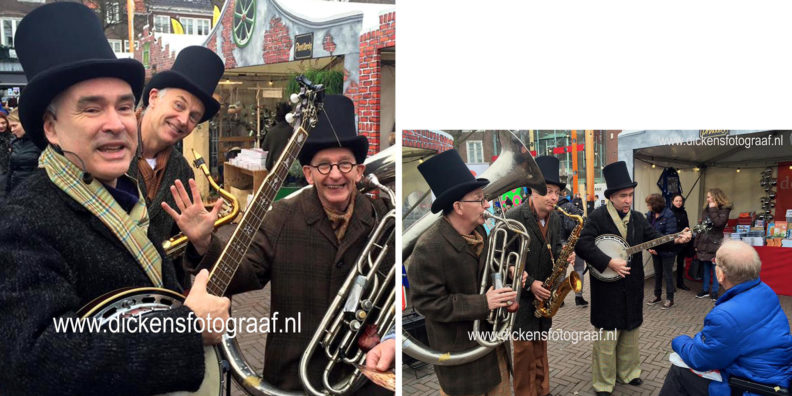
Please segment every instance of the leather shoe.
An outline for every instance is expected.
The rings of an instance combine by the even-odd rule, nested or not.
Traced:
[[[691,290],[690,288],[683,284],[684,285],[679,285],[678,284],[677,289],[682,290],[688,291]]]
[[[611,392],[596,392],[596,396],[610,396],[611,394]]]
[[[643,382],[640,378],[635,378],[629,382],[629,385],[636,386],[640,386]]]

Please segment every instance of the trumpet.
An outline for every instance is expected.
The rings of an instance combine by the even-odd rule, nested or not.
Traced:
[[[233,220],[239,214],[239,203],[235,196],[221,188],[211,176],[209,169],[201,155],[192,148],[192,152],[195,159],[193,163],[195,167],[201,170],[213,188],[222,196],[225,201],[231,208],[227,214],[218,218],[214,224],[214,229]],[[167,257],[172,259],[183,254],[187,245],[188,239],[182,232],[163,242],[162,247]]]

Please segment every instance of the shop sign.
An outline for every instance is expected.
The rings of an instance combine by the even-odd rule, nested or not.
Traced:
[[[730,130],[699,130],[699,137],[702,139],[706,138],[710,138],[721,137],[730,135]]]
[[[295,36],[294,57],[295,60],[308,59],[312,59],[313,41],[313,32],[309,33],[301,34]]]

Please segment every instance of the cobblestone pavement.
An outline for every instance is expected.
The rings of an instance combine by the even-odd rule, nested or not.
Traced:
[[[695,294],[700,288],[701,283],[686,281],[687,285],[692,287],[693,291],[676,291],[675,304],[670,310],[661,310],[659,304],[653,307],[644,305],[644,322],[640,329],[640,350],[643,385],[639,387],[617,384],[613,395],[658,395],[670,365],[667,357],[671,351],[670,343],[673,337],[682,334],[692,335],[701,330],[704,318],[713,305],[710,299],[695,299]],[[551,393],[555,396],[582,395],[593,395],[591,369],[592,342],[581,341],[576,344],[571,341],[548,341]],[[424,366],[416,369],[403,365],[402,370],[403,395],[438,395],[439,386],[431,366]],[[554,330],[575,331],[589,331],[593,329],[590,323],[589,309],[575,306],[574,296],[571,292],[565,300],[565,305],[553,319]],[[782,307],[792,323],[792,297],[780,296]],[[645,296],[653,296],[654,279],[647,279],[644,290]],[[589,300],[588,283],[584,287],[584,297]]]

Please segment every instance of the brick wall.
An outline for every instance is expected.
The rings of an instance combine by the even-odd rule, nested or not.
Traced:
[[[231,69],[236,67],[236,63],[233,54],[233,50],[236,46],[232,37],[234,7],[235,7],[236,0],[227,0],[228,4],[226,10],[218,24],[222,25],[222,48],[223,52],[222,54],[218,52],[215,34],[211,35],[207,47],[224,59],[226,70]],[[255,29],[253,34],[256,34]]]
[[[154,35],[150,32],[148,28],[144,28],[143,32],[139,40],[140,44],[135,51],[135,58],[142,61],[143,57],[142,56],[144,45],[148,42],[150,45],[149,62],[150,67],[145,70],[147,80],[160,71],[169,70],[172,66],[175,60],[177,54],[173,51],[170,50],[169,45],[162,46],[161,40],[156,39]]]
[[[453,148],[453,141],[450,137],[427,130],[404,130],[402,133],[402,145],[405,147],[409,147],[431,149],[436,150],[438,153],[446,151]]]
[[[264,35],[263,58],[264,64],[287,62],[289,61],[292,42],[288,27],[283,24],[281,18],[274,17],[270,19],[269,28]]]
[[[380,73],[381,61],[379,51],[385,48],[395,47],[395,12],[379,15],[380,29],[362,34],[360,38],[360,61],[359,82],[351,83],[345,94],[354,101],[359,119],[358,129],[360,133],[366,135],[369,140],[369,155],[380,151]]]

